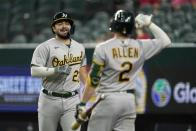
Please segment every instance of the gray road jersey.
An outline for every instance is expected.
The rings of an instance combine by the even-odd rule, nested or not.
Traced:
[[[138,73],[141,69],[144,63],[144,61],[150,58],[161,50],[163,46],[161,42],[155,39],[151,40],[138,40],[128,39],[124,41],[117,39],[114,38],[107,41],[97,45],[94,52],[93,61],[96,63],[104,65],[104,67],[101,78],[100,83],[97,89],[98,92],[104,92],[123,91],[129,89],[133,89],[134,87],[133,81]]]
[[[54,75],[50,77],[46,77],[42,78],[42,86],[47,89],[51,91],[61,92],[66,91],[72,91],[78,88],[79,88],[79,70],[81,66],[85,66],[86,64],[85,50],[84,46],[73,40],[71,42],[71,46],[69,47],[65,45],[61,42],[57,40],[54,38],[52,38],[40,44],[35,50],[32,58],[31,65],[34,65],[46,67],[54,67],[61,66],[67,64],[69,64],[72,68],[71,72],[65,80],[63,75]]]

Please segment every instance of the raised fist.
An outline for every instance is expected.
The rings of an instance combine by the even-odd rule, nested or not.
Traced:
[[[135,24],[136,28],[141,28],[149,26],[151,23],[152,15],[150,15],[138,14],[135,19],[136,26]]]

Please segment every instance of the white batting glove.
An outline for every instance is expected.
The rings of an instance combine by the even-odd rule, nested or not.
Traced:
[[[72,68],[68,65],[62,65],[64,66],[55,67],[55,72],[62,74],[64,74],[69,75],[71,71]]]
[[[152,14],[150,15],[138,14],[135,19],[136,26],[135,24],[136,28],[141,28],[149,26],[151,24]]]

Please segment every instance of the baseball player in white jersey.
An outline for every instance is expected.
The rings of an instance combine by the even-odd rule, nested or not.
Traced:
[[[39,131],[56,131],[59,122],[64,131],[71,131],[71,123],[74,119],[75,107],[79,102],[78,89],[80,85],[80,78],[84,82],[87,77],[86,68],[85,69],[86,64],[85,49],[82,45],[72,39],[71,39],[70,35],[74,33],[74,22],[68,13],[64,12],[59,12],[54,15],[53,21],[51,25],[52,30],[55,35],[55,37],[48,40],[40,44],[35,50],[33,54],[31,65],[31,75],[37,77],[42,77],[42,89],[40,93],[38,104],[38,111]]]
[[[81,116],[85,104],[89,99],[95,90],[98,94],[100,93],[104,93],[105,97],[94,109],[89,120],[88,131],[134,131],[135,127],[134,123],[136,118],[136,108],[134,92],[134,80],[138,73],[141,69],[145,61],[162,50],[164,48],[170,45],[171,43],[170,39],[164,31],[151,21],[151,15],[138,14],[135,19],[133,13],[123,10],[118,10],[114,15],[111,21],[110,26],[110,30],[114,33],[114,37],[96,46],[93,57],[93,61],[91,67],[86,84],[85,85],[85,90],[80,103],[76,107],[77,110],[76,115],[76,119],[79,119],[85,121]],[[129,38],[129,36],[133,30],[135,25],[137,29],[138,28],[146,27],[150,29],[153,34],[155,38],[146,40],[137,40]]]

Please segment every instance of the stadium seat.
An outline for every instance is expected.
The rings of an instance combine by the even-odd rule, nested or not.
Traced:
[[[167,20],[168,22],[172,22],[174,19],[177,20],[178,20],[183,23],[184,22],[186,21],[186,17],[184,13],[185,12],[179,11],[176,11],[172,12],[172,13],[167,15]]]
[[[180,32],[180,37],[182,37],[183,38],[186,34],[194,32],[193,31],[193,27],[192,29],[191,25],[187,24],[186,23],[183,27],[179,28]]]
[[[64,0],[65,6],[63,10],[68,12],[73,15],[74,18],[79,19],[84,19],[85,11],[85,1],[83,0],[66,0],[65,2]]]
[[[8,34],[7,30],[8,32],[8,23],[6,21],[2,21],[0,22],[1,32],[0,39],[0,43],[3,43],[7,41],[7,36],[8,38],[7,32]]]
[[[110,19],[108,14],[104,11],[99,11],[101,12],[97,12],[94,17],[94,19],[95,19],[101,22],[106,22]]]
[[[39,0],[38,3],[38,7],[36,11],[35,12],[35,19],[33,21],[35,26],[34,28],[36,33],[40,33],[43,29],[50,27],[51,22],[54,15],[57,11],[60,11],[60,2],[59,0],[55,1],[57,0]]]
[[[98,26],[99,28],[99,21],[96,20],[96,19],[92,19],[85,24],[88,25],[88,27],[92,30],[96,30],[97,28]]]
[[[170,33],[167,33],[172,42],[176,42],[177,40],[175,38],[174,34],[169,32]]]
[[[184,22],[182,22],[178,19],[173,19],[173,20],[169,22],[170,27],[174,30],[181,28],[181,27],[183,23]]]
[[[184,42],[192,43],[196,43],[196,33],[192,32],[185,34],[185,36],[183,38]]]
[[[182,42],[183,41],[181,37],[180,36],[180,30],[178,29],[177,29],[173,30],[172,34],[173,32],[173,37],[175,42]]]
[[[74,20],[75,27],[75,31],[77,30],[81,30],[79,29],[82,28],[83,25],[81,21],[79,20]]]
[[[22,34],[18,34],[20,35],[16,35],[12,40],[11,43],[27,43],[27,39],[25,35]]]
[[[79,42],[84,43],[84,41],[85,41],[90,38],[88,37],[84,34],[82,34],[79,32],[75,32],[75,35],[74,33],[73,39]]]
[[[153,18],[154,20],[153,21],[157,24],[161,26],[162,25],[166,22],[165,15],[163,12],[159,12],[158,14],[154,14]]]
[[[172,32],[172,28],[167,24],[165,23],[160,27],[167,33],[171,33]]]
[[[12,11],[14,13],[18,14],[23,13],[27,13],[32,14],[34,12],[35,8],[35,4],[36,0],[15,0],[13,3],[11,12]]]
[[[12,36],[22,33],[23,33],[24,27],[23,25],[19,23],[14,23],[16,24],[11,24],[9,28],[9,35]]]
[[[189,22],[191,26],[195,29],[196,29],[196,14],[191,14],[190,17]]]
[[[30,37],[31,33],[34,32],[34,22],[33,24],[34,16],[34,12],[36,8],[36,0],[25,1],[23,0],[15,0],[11,2],[12,7],[9,21],[10,23],[10,27],[8,31],[9,35],[14,37],[19,34],[23,34],[27,37]]]
[[[49,27],[50,27],[52,17],[40,17],[36,18],[36,20],[34,21],[35,27],[34,28],[35,32],[39,32],[38,33],[43,29]]]
[[[147,14],[152,14],[153,12],[153,7],[149,4],[145,4],[147,5],[143,5],[142,8],[141,6],[139,12]]]
[[[165,2],[162,4],[161,5],[159,10],[162,12],[164,12],[164,14],[168,14],[171,13],[172,10],[171,5],[170,3],[166,2]]]
[[[46,4],[48,5],[42,5],[44,6],[39,5],[42,6],[38,8],[35,13],[36,15],[36,17],[41,18],[45,17],[46,18],[47,17],[52,18],[54,14],[58,11],[61,11],[58,9],[54,8],[50,5]]]
[[[46,41],[47,39],[44,34],[40,34],[42,33],[35,35],[34,36],[31,42],[32,43],[40,43]]]
[[[13,14],[12,17],[12,19],[10,21],[9,31],[9,35],[13,36],[13,34],[17,34],[22,33],[29,36],[33,31],[34,33],[34,25],[33,20],[34,20],[33,16],[32,16],[28,13],[24,13],[18,14],[17,15]]]
[[[191,22],[190,23],[190,24],[194,32],[196,32],[196,20]]]
[[[104,32],[108,31],[109,27],[109,19],[110,19],[108,14],[106,12],[100,11],[102,12],[97,12],[94,17],[93,20],[93,21],[97,21],[98,22],[95,22],[99,24],[99,28],[95,29],[100,32]]]
[[[1,21],[6,21],[8,18],[10,14],[10,11],[9,11],[11,7],[11,5],[7,2],[4,2],[0,3],[0,17]]]
[[[73,34],[73,38],[80,42],[88,42],[92,40],[92,36],[90,28],[88,26],[84,26],[82,27],[78,30],[76,30],[74,36]]]
[[[46,38],[47,39],[51,38],[52,36],[53,38],[53,34],[52,31],[50,27],[45,27],[47,28],[43,28],[40,33],[44,35]]]
[[[193,11],[191,3],[186,3],[181,5],[181,10],[185,13],[192,13],[192,9]]]
[[[0,3],[0,22],[1,32],[0,39],[0,43],[2,42],[6,42],[8,33],[8,27],[10,26],[8,26],[10,22],[10,11],[11,5],[8,1],[7,3],[7,0],[1,0]]]
[[[39,0],[39,4],[37,5],[39,5],[39,9],[46,7],[50,8],[52,10],[59,11],[60,9],[60,0]]]

